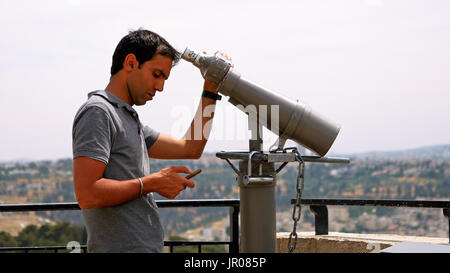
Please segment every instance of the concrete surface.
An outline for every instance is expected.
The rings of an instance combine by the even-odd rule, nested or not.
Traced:
[[[293,253],[376,253],[388,247],[390,247],[402,242],[425,243],[449,245],[449,238],[443,238],[416,236],[405,236],[389,234],[363,234],[332,232],[327,235],[314,235],[314,232],[298,232],[297,246]],[[277,233],[277,253],[288,253],[288,248],[289,232]]]

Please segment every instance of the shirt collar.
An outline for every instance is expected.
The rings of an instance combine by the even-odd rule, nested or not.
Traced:
[[[88,98],[89,98],[94,95],[97,95],[102,97],[112,104],[113,105],[119,108],[122,107],[132,113],[137,113],[134,108],[133,108],[122,100],[112,93],[108,91],[104,90],[97,90],[89,93],[88,94]]]

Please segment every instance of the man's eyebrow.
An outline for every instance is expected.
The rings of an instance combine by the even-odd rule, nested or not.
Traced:
[[[158,70],[162,75],[165,79],[166,80],[168,80],[168,76],[166,76],[166,75],[162,70],[158,69]]]

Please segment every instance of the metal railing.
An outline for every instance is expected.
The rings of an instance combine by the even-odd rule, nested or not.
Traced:
[[[239,199],[194,199],[190,200],[155,200],[159,208],[186,207],[229,207],[229,211],[230,223],[229,227],[230,241],[177,241],[179,240],[164,241],[164,246],[168,246],[171,253],[174,252],[174,247],[179,246],[198,246],[198,253],[202,252],[202,246],[207,245],[228,245],[229,253],[239,253],[239,217],[240,203]],[[73,210],[81,210],[77,202],[67,202],[65,203],[46,203],[24,204],[0,204],[0,212],[16,212],[39,211]],[[64,246],[28,246],[26,247],[0,247],[0,252],[18,251],[21,252],[52,251],[56,253],[63,250],[71,250],[71,248]],[[80,251],[87,252],[87,245],[80,245]]]
[[[395,207],[418,208],[439,208],[443,210],[443,214],[447,219],[449,223],[449,244],[450,242],[450,201],[440,201],[418,200],[375,200],[353,199],[301,199],[301,204],[309,206],[314,215],[315,229],[315,235],[328,235],[328,211],[327,206],[370,206]],[[295,204],[296,200],[291,198],[291,204]]]

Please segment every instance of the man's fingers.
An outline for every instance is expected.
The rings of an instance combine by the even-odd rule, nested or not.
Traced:
[[[180,173],[186,173],[188,174],[192,172],[191,170],[184,166],[173,166],[169,167],[175,172]]]
[[[220,51],[216,51],[214,55],[219,54],[221,55],[227,59],[231,61],[232,61],[232,59],[229,55],[225,53]]]
[[[217,51],[213,54],[215,55],[219,54],[221,55],[230,61],[232,61],[232,59],[229,55],[225,53],[220,51]],[[207,52],[205,51],[203,51],[203,54],[207,55]]]
[[[192,188],[196,187],[195,186],[195,183],[193,181],[189,180],[188,179],[185,183],[185,189],[186,187],[186,186]]]

